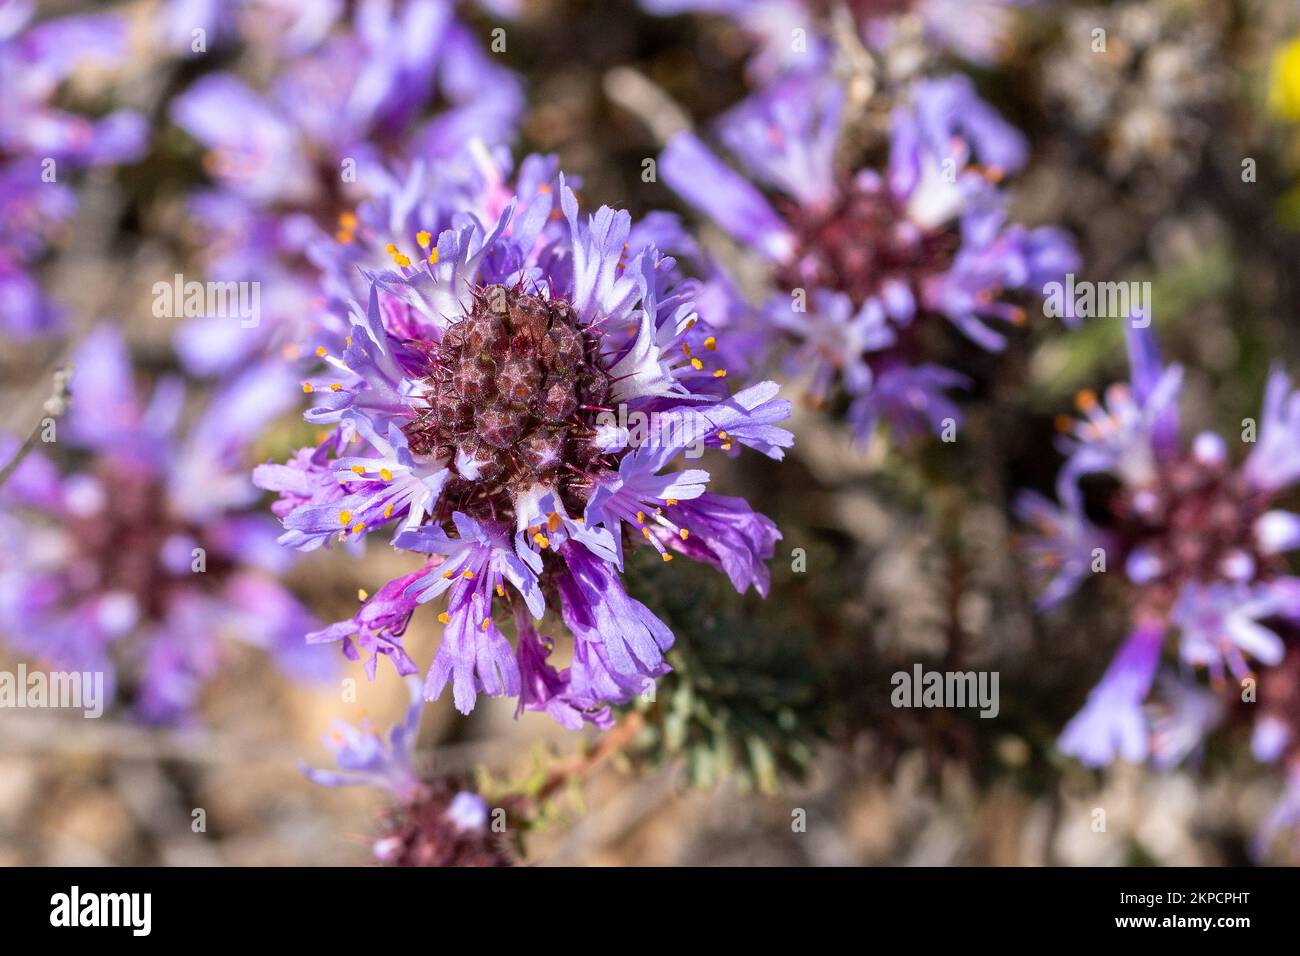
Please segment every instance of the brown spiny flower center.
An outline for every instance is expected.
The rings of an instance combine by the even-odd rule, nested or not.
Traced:
[[[158,479],[107,465],[99,471],[104,488],[111,489],[111,497],[103,506],[87,514],[74,513],[63,521],[71,539],[77,543],[74,580],[94,590],[130,593],[134,597],[143,618],[161,620],[177,587],[191,586],[200,579],[206,587],[229,575],[233,566],[210,547],[209,536],[202,527],[176,518],[167,506],[168,496]],[[195,546],[203,549],[203,578],[168,566],[167,548],[172,541],[187,544],[172,560],[193,566]]]
[[[1159,479],[1147,488],[1122,493],[1116,508],[1124,526],[1127,540],[1159,561],[1159,581],[1176,590],[1189,581],[1206,582],[1240,576],[1254,577],[1267,566],[1269,558],[1261,553],[1254,532],[1255,523],[1267,506],[1264,498],[1250,489],[1240,475],[1225,463],[1200,461],[1190,455],[1162,466]],[[1231,562],[1241,564],[1234,574]]]
[[[792,202],[782,210],[796,235],[795,253],[777,277],[786,288],[827,288],[847,293],[857,306],[879,293],[886,280],[900,281],[917,293],[925,277],[945,271],[953,260],[960,240],[948,230],[924,230],[911,221],[898,201],[885,189],[870,190],[854,186],[843,190],[832,207],[814,213]]]
[[[555,485],[574,507],[582,497],[589,468],[598,454],[591,446],[592,424],[609,391],[609,380],[601,366],[598,335],[580,324],[569,304],[497,285],[476,289],[469,314],[448,329],[441,341],[430,349],[428,408],[404,428],[412,453],[468,462],[448,484],[441,497],[443,510],[509,520],[515,491],[537,484]]]
[[[513,860],[502,838],[487,826],[459,827],[451,814],[454,790],[441,780],[422,786],[412,799],[394,805],[385,816],[382,835],[375,845],[376,857],[382,865],[398,867],[496,867],[513,865]]]

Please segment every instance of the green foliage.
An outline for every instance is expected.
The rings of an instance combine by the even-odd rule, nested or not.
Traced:
[[[743,789],[774,792],[783,776],[801,780],[812,756],[813,744],[825,722],[817,688],[823,685],[810,660],[809,624],[796,620],[790,602],[782,602],[777,584],[767,602],[752,593],[743,597],[735,593],[724,574],[682,559],[668,564],[642,557],[639,567],[628,576],[635,596],[660,616],[677,635],[677,643],[667,657],[674,671],[659,681],[653,700],[641,698],[628,707],[642,711],[647,725],[630,749],[633,755],[654,764],[681,759],[691,784],[706,789],[729,777]]]

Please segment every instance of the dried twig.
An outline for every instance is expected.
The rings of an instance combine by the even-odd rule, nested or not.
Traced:
[[[53,390],[42,406],[42,417],[38,420],[17,452],[0,470],[0,486],[1,488],[40,440],[49,419],[56,419],[66,413],[71,401],[70,383],[72,372],[71,365],[60,365],[53,373]]]
[[[644,124],[659,143],[663,144],[676,133],[691,128],[689,114],[676,103],[669,94],[643,74],[629,67],[619,67],[608,71],[604,76],[603,87],[608,98],[634,115]]]

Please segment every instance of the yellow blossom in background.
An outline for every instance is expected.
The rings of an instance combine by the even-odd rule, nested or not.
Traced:
[[[1291,121],[1300,121],[1300,36],[1277,50],[1274,55],[1270,71],[1269,110],[1279,117]]]

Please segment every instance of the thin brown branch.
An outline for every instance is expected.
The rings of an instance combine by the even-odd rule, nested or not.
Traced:
[[[66,413],[71,398],[70,385],[72,370],[70,365],[63,365],[55,369],[53,376],[53,390],[42,406],[42,416],[35,424],[21,446],[14,455],[0,470],[0,486],[1,488],[40,441],[49,419],[56,419]]]

